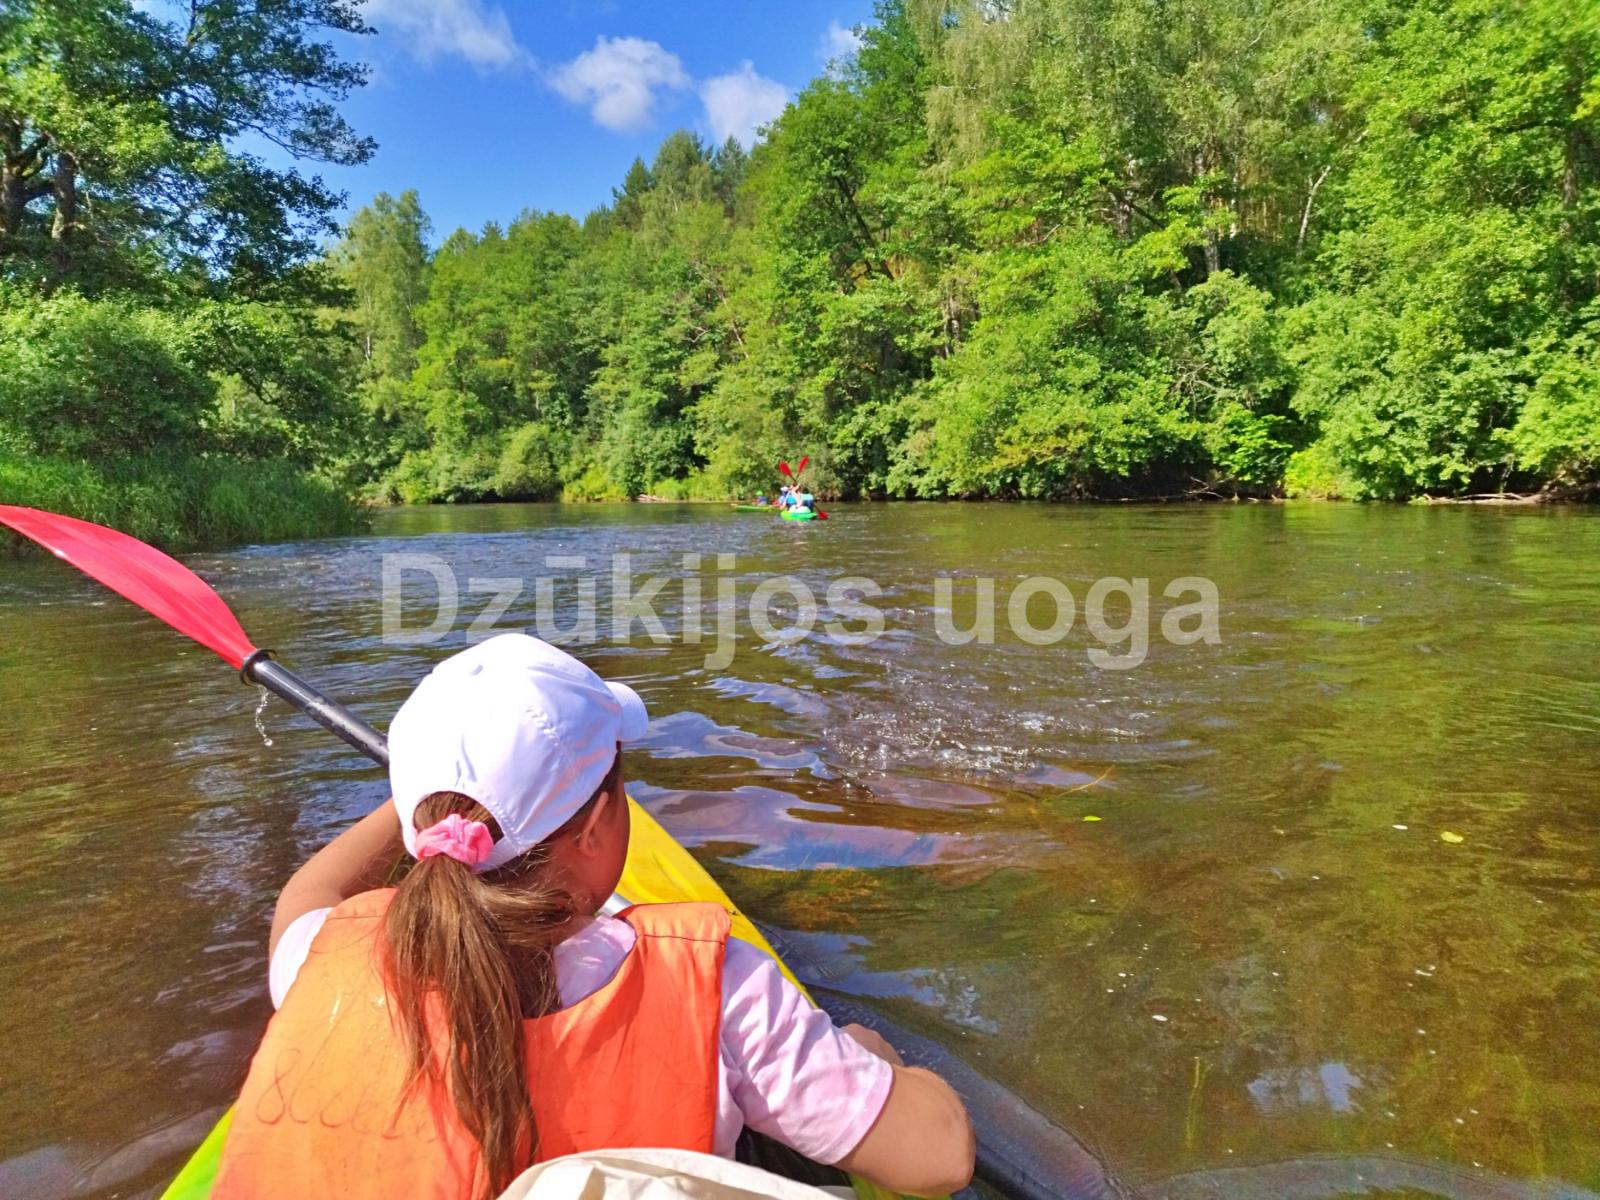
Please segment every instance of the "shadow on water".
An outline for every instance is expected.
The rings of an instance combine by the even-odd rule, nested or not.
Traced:
[[[1092,1148],[1139,1197],[1590,1197],[1600,1186],[1600,946],[1593,929],[1600,884],[1600,513],[1333,507],[839,506],[826,526],[795,528],[706,506],[433,508],[382,513],[374,536],[212,553],[192,559],[264,644],[381,727],[421,672],[464,640],[492,594],[470,581],[524,580],[497,628],[534,626],[537,577],[550,574],[564,624],[578,584],[546,560],[582,554],[599,574],[599,640],[580,651],[598,670],[638,686],[657,719],[628,766],[635,792],[749,910],[818,961],[822,986],[956,1052]],[[0,1195],[102,1197],[153,1194],[235,1091],[266,1016],[264,939],[275,890],[313,848],[384,796],[383,780],[319,731],[269,707],[255,731],[256,695],[198,649],[53,562],[0,563],[0,904],[8,934],[0,949]],[[745,598],[768,576],[794,576],[821,597],[839,576],[872,577],[886,628],[873,645],[765,645],[742,616],[732,665],[710,665],[711,643],[611,641],[610,570],[624,552],[636,577],[667,575],[656,605],[669,634],[685,622],[684,555],[699,555],[708,606],[724,578]],[[438,644],[386,644],[381,603],[384,554],[436,555],[460,580],[461,617]],[[1083,612],[1091,583],[1105,575],[1151,580],[1151,638],[1140,666],[1100,670]],[[1034,575],[1063,580],[1080,608],[1069,636],[1053,647],[1029,646],[1005,627],[1006,597]],[[1173,646],[1159,635],[1167,582],[1209,577],[1221,594],[1221,643]],[[994,580],[1001,617],[994,641],[942,642],[939,621],[970,628],[977,577]],[[438,604],[430,574],[408,572],[402,617],[425,627]]]

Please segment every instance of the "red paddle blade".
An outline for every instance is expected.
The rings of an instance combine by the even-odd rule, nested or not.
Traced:
[[[792,477],[792,474],[788,464],[786,461],[780,461],[778,465],[781,474],[785,476]]]
[[[809,456],[803,456],[795,472],[796,476],[797,476],[804,471],[809,461]]]
[[[238,670],[255,649],[232,612],[211,587],[176,560],[133,537],[94,523],[25,507],[0,505],[0,521],[209,649]]]

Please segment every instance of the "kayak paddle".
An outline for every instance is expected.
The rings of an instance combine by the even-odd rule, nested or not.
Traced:
[[[786,460],[780,460],[778,467],[781,473],[792,480],[798,488],[800,474],[809,462],[809,456],[802,456],[798,467],[792,472]],[[814,509],[818,520],[828,520],[828,514],[820,509]]]
[[[386,739],[359,717],[272,659],[271,652],[254,646],[229,607],[207,583],[170,556],[129,535],[90,522],[25,507],[0,505],[0,522],[36,542],[56,556],[121,595],[217,655],[240,672],[243,679],[267,688],[375,762],[388,766]]]

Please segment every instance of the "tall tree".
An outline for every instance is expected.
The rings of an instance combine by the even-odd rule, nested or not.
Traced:
[[[654,184],[650,171],[639,157],[634,158],[620,188],[613,189],[614,213],[617,222],[626,228],[636,228],[639,222],[643,197],[650,191]]]
[[[245,4],[235,0],[191,0],[175,18],[126,0],[8,0],[0,31],[0,269],[8,274],[132,282],[139,256],[228,278],[239,288],[265,286],[314,250],[316,237],[334,231],[330,215],[341,199],[316,178],[272,166],[238,147],[241,137],[264,138],[301,160],[353,165],[369,158],[373,143],[355,135],[333,106],[365,78],[365,67],[341,61],[322,34],[367,32],[354,0],[278,0],[271,4]]]
[[[421,339],[416,316],[427,295],[426,278],[429,256],[427,241],[431,226],[414,190],[408,190],[396,198],[382,192],[350,220],[344,239],[332,254],[333,262],[354,295],[356,327],[367,372],[374,377],[406,380],[414,369]]]
[[[736,197],[745,177],[749,156],[737,138],[731,134],[712,155],[711,164],[717,196],[722,200],[729,215],[733,214]]]

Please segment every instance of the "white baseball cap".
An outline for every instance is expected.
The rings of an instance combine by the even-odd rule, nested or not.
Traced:
[[[605,681],[571,655],[539,639],[518,633],[490,638],[437,664],[401,706],[389,728],[390,783],[406,849],[417,855],[414,813],[420,801],[437,792],[456,792],[477,801],[494,816],[503,834],[487,858],[474,869],[480,872],[496,868],[543,842],[595,795],[613,763],[617,744],[642,737],[649,720],[643,701],[629,686]]]

